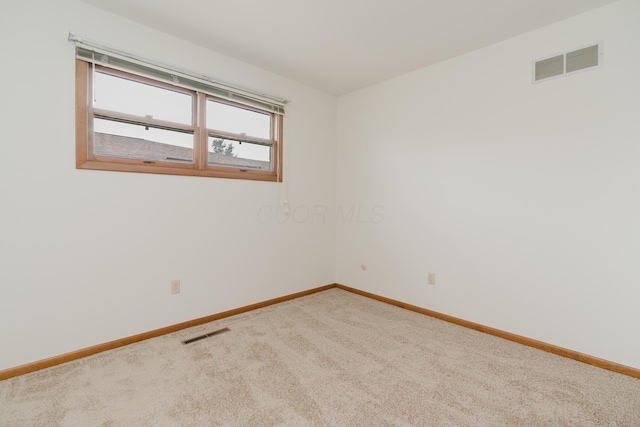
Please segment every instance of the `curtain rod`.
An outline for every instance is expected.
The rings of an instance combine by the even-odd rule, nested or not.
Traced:
[[[268,94],[249,88],[230,83],[202,74],[163,63],[118,49],[92,41],[69,32],[68,41],[80,46],[97,49],[105,53],[116,55],[155,67],[161,68],[170,72],[177,72],[186,76],[203,81],[207,83],[225,87],[233,91],[243,92],[279,103],[284,106],[290,102],[288,99]]]

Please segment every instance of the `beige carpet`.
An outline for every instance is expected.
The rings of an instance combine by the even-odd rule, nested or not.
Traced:
[[[0,426],[430,426],[640,426],[640,381],[486,335],[337,289],[331,290],[121,348],[35,373],[0,382]],[[187,345],[179,341],[228,326],[231,331]]]

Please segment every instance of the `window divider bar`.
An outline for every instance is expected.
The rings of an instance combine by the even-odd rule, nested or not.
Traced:
[[[228,132],[211,129],[206,129],[207,135],[212,137],[231,140],[241,142],[257,144],[266,145],[274,145],[275,141],[273,140],[239,134]]]
[[[197,167],[201,170],[206,170],[208,163],[208,135],[206,127],[206,94],[202,93],[198,93],[197,98],[197,110],[196,108],[197,116],[196,118],[197,122],[197,134],[193,136],[195,137],[194,147],[199,154]]]
[[[136,125],[145,126],[172,131],[190,133],[194,132],[195,128],[193,125],[184,124],[133,115],[109,110],[94,108],[93,111],[94,117],[107,120],[111,120]]]
[[[274,115],[275,119],[277,122],[277,135],[276,137],[279,142],[276,146],[277,148],[277,153],[273,153],[277,160],[276,163],[276,182],[283,182],[283,140],[282,136],[283,132],[283,115]]]

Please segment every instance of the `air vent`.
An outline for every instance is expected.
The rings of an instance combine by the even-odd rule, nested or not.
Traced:
[[[535,63],[535,80],[537,81],[548,78],[558,76],[564,74],[564,55],[554,57],[539,61]]]
[[[230,329],[228,328],[224,328],[205,334],[189,339],[181,341],[183,345],[184,344],[189,344],[206,338],[226,332],[230,331]]]
[[[533,62],[533,79],[534,83],[548,79],[562,76],[585,70],[599,68],[602,64],[602,55],[603,57],[602,43],[598,43],[586,47],[558,54],[538,60]]]

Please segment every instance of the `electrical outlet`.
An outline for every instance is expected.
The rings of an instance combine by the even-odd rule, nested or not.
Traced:
[[[180,280],[172,280],[171,283],[171,294],[176,294],[180,293]]]
[[[435,273],[431,272],[429,272],[428,275],[428,284],[431,285],[436,285],[435,277]]]

